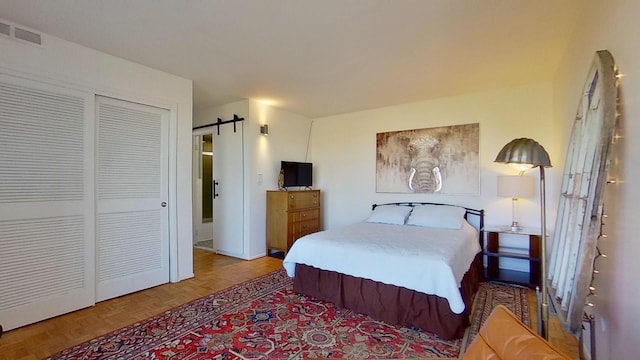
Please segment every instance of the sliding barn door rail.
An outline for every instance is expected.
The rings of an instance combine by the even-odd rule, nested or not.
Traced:
[[[217,135],[220,135],[220,126],[225,124],[232,123],[233,123],[234,129],[234,134],[236,131],[236,123],[240,121],[244,121],[246,119],[238,117],[238,115],[234,114],[233,119],[229,120],[222,120],[221,118],[217,118],[217,121],[211,124],[194,127],[193,130],[194,130],[215,126],[217,127]]]

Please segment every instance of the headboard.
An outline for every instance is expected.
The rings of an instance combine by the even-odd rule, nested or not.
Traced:
[[[424,202],[395,202],[397,203],[374,204],[372,206],[372,211],[378,206],[386,205],[407,206],[431,205],[448,206],[454,206],[466,209],[465,210],[464,218],[473,226],[478,230],[479,234],[479,241],[481,248],[484,248],[484,209],[474,209],[456,205],[436,203]],[[474,218],[469,218],[470,215]]]

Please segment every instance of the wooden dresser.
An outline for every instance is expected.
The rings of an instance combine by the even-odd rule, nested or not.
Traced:
[[[286,253],[297,239],[308,234],[320,231],[320,217],[321,207],[319,190],[284,191],[278,190],[267,191],[267,254],[270,254],[272,250],[281,251]]]

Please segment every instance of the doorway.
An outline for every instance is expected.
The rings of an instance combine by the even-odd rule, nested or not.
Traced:
[[[193,136],[194,150],[193,154],[195,175],[193,184],[194,200],[193,198],[194,228],[194,247],[201,249],[213,251],[215,250],[213,239],[213,151],[212,134],[195,135]]]

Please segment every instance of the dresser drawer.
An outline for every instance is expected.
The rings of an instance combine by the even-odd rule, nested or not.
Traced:
[[[289,247],[298,239],[306,235],[316,232],[320,230],[319,222],[319,218],[314,218],[312,219],[302,220],[300,221],[290,222],[288,227],[287,242]]]
[[[299,191],[292,193],[288,194],[288,209],[291,210],[308,208],[319,207],[320,200],[319,197],[319,191],[310,190],[312,191]]]
[[[300,221],[292,222],[289,224],[289,228],[290,232],[295,233],[304,233],[305,235],[310,233],[319,231],[319,218],[311,219]]]
[[[310,209],[294,211],[289,211],[288,222],[288,242],[289,246],[299,238],[305,235],[316,232],[320,230],[320,220],[319,218],[320,212],[318,208],[314,209]]]
[[[319,215],[320,213],[318,208],[314,208],[316,209],[310,209],[294,211],[289,211],[288,216],[288,220],[291,224],[291,222],[296,222],[314,219],[319,219]]]
[[[315,218],[317,219],[313,219],[299,222],[298,229],[299,236],[297,237],[301,237],[319,231],[319,219]]]

